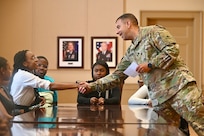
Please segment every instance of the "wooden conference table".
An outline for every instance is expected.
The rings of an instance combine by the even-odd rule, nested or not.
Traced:
[[[133,106],[125,105],[109,105],[97,106],[70,104],[58,104],[58,106],[52,107],[48,107],[40,111],[33,111],[22,114],[14,117],[11,129],[13,136],[63,136],[147,136],[184,136],[183,132],[178,128],[179,124],[179,116],[168,116],[164,117],[160,114],[154,112],[152,108],[145,106],[131,105]]]

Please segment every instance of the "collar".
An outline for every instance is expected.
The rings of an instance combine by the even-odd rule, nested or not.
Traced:
[[[132,44],[137,45],[142,39],[142,27],[138,27],[138,31],[137,35],[133,41],[132,39]]]

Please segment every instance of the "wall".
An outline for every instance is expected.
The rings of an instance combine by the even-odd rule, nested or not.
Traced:
[[[115,31],[115,19],[123,13],[128,12],[134,13],[139,19],[141,9],[142,10],[150,10],[189,11],[203,11],[204,0],[173,0],[169,1],[159,0],[110,0],[60,0],[17,0],[0,0],[0,55],[6,57],[12,66],[13,61],[13,57],[16,52],[20,50],[27,49],[32,50],[37,55],[43,55],[47,57],[50,63],[48,74],[53,77],[56,81],[67,82],[74,82],[77,80],[86,80],[91,78],[91,60],[90,62],[91,54],[91,36],[116,36]],[[80,69],[57,69],[57,36],[84,36],[84,68]],[[69,92],[65,91],[60,92],[60,102],[73,102],[75,99],[77,90],[73,90]],[[123,55],[130,42],[125,42],[118,36],[118,62]],[[128,88],[123,91],[123,102],[126,103],[128,98],[135,90],[135,89]],[[126,79],[126,85],[132,87],[132,85],[136,83],[137,79],[131,78]],[[200,27],[204,30],[203,26]],[[111,69],[112,72],[115,69]]]

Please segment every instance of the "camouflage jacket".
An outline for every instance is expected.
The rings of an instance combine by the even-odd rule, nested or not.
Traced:
[[[161,104],[170,98],[189,82],[195,81],[195,79],[182,59],[179,55],[179,46],[175,40],[172,36],[164,27],[155,25],[154,26],[140,27],[138,35],[135,40],[134,39],[119,64],[118,64],[116,69],[113,73],[90,84],[91,90],[96,90],[95,87],[102,90],[106,90],[108,88],[115,86],[127,78],[128,76],[122,72],[134,61],[138,64],[147,63],[153,63],[153,68],[150,72],[141,74],[142,79],[149,89],[150,97],[152,100],[156,100],[157,104]]]

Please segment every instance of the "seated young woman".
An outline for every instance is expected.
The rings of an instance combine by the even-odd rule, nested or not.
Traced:
[[[3,57],[0,57],[0,116],[4,118],[7,118],[11,119],[13,115],[14,105],[11,95],[9,94],[8,85],[10,78],[11,74],[11,70],[10,65],[9,65],[7,60]]]
[[[148,87],[146,85],[145,86],[141,80],[138,80],[138,84],[140,84],[139,87],[139,89],[129,98],[128,103],[130,105],[147,105],[151,106],[152,105],[151,100],[149,97],[148,92]]]
[[[51,77],[47,75],[48,67],[48,59],[46,57],[42,56],[37,56],[38,60],[38,65],[37,69],[34,70],[34,74],[38,76],[42,79],[49,80],[50,82],[54,82],[54,79]],[[37,90],[39,93],[39,95],[44,97],[45,99],[45,105],[42,107],[55,106],[56,106],[58,101],[58,93],[55,89],[54,91],[47,90],[43,88],[37,88]]]
[[[78,96],[77,99],[78,104],[88,104],[86,105],[93,104],[97,104],[101,105],[106,104],[120,104],[121,100],[121,91],[122,91],[120,86],[119,86],[112,89],[108,90],[104,92],[102,92],[99,90],[97,90],[87,94],[82,94],[78,92]],[[98,60],[97,62],[93,64],[92,69],[92,80],[87,81],[85,82],[89,82],[88,83],[96,81],[96,80],[101,78],[109,74],[110,72],[108,64],[104,61]]]
[[[53,91],[56,90],[63,90],[77,88],[79,84],[73,83],[61,83],[51,82],[47,80],[41,78],[33,74],[33,71],[37,68],[37,64],[38,60],[36,56],[31,51],[27,50],[24,50],[17,52],[14,57],[14,60],[13,71],[10,86],[10,93],[13,97],[14,102],[16,106],[16,108],[22,108],[26,111],[32,110],[34,108],[44,105],[45,101],[45,98],[44,100],[40,97],[35,89],[36,88],[42,88]]]

